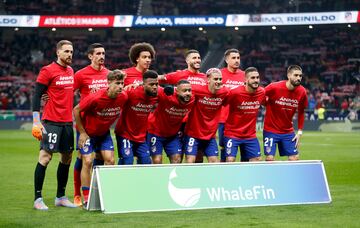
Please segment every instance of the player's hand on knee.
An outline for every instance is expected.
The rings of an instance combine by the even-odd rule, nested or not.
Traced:
[[[88,139],[89,141],[89,136],[85,133],[80,133],[79,140],[78,139],[78,144],[80,149],[84,147],[87,141]]]
[[[295,141],[295,146],[298,150],[300,143],[301,134],[296,134],[292,140],[293,141]]]

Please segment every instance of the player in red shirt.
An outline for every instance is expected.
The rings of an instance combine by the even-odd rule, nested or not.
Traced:
[[[265,88],[266,98],[266,112],[265,114],[263,138],[264,142],[264,151],[267,161],[273,161],[276,150],[276,144],[278,144],[280,156],[288,156],[288,160],[299,160],[298,149],[304,123],[304,111],[307,106],[308,101],[306,91],[304,87],[300,85],[302,78],[302,70],[300,66],[292,65],[287,68],[287,80],[272,83]],[[296,110],[298,113],[298,131],[295,135],[292,121]]]
[[[92,154],[94,152],[100,152],[105,161],[105,165],[114,165],[114,148],[112,139],[110,133],[110,128],[120,114],[122,108],[127,100],[127,93],[121,93],[122,89],[123,89],[125,73],[119,70],[109,71],[107,78],[108,88],[99,90],[98,92],[89,95],[84,99],[82,99],[78,105],[74,109],[74,114],[78,130],[80,134],[78,141],[80,152],[82,156],[83,165],[81,171],[81,180],[84,199],[84,205],[87,205],[89,192],[91,171],[93,159]]]
[[[177,71],[163,75],[159,75],[159,83],[162,84],[176,85],[178,81],[182,80],[186,80],[190,82],[191,85],[206,85],[207,83],[207,79],[205,75],[206,74],[200,73],[201,60],[200,53],[196,50],[190,49],[192,50],[188,50],[185,54],[185,58],[187,65],[187,69]]]
[[[87,51],[88,57],[91,61],[90,65],[89,65],[81,69],[75,73],[74,80],[74,91],[78,90],[80,94],[80,101],[84,100],[88,95],[94,93],[100,89],[108,88],[107,75],[110,71],[104,66],[105,60],[105,49],[103,45],[99,43],[94,43],[89,46]],[[78,146],[77,144],[76,148],[78,152],[78,156],[74,165],[74,204],[78,206],[82,205],[80,189],[81,187],[81,183],[82,157]],[[94,161],[94,165],[103,165],[104,161],[100,154],[96,153]],[[79,133],[77,130],[76,135],[76,144],[78,141]],[[111,161],[107,161],[108,163]]]
[[[225,157],[226,155],[226,162],[233,162],[235,161],[238,149],[240,147],[241,156],[245,157],[241,160],[254,161],[261,161],[261,155],[259,142],[256,136],[256,122],[260,105],[264,104],[265,96],[265,88],[259,87],[260,77],[256,67],[250,67],[245,70],[245,77],[246,79],[245,86],[239,86],[230,90],[230,93],[228,97],[227,102],[229,109],[229,114],[225,124],[224,139],[224,143],[226,150]]]
[[[150,153],[154,164],[162,164],[162,152],[164,148],[165,151],[170,160],[170,163],[180,163],[182,156],[182,147],[181,138],[178,134],[179,131],[183,122],[184,117],[190,112],[194,104],[194,97],[192,96],[191,85],[189,81],[185,80],[180,80],[177,84],[176,93],[170,96],[166,95],[163,90],[159,90],[158,96],[159,102],[158,106],[154,112],[150,114],[148,126],[148,142],[150,145]]]
[[[194,164],[198,149],[203,149],[205,155],[207,156],[208,162],[218,162],[218,146],[215,138],[217,126],[219,121],[221,109],[230,90],[222,86],[222,78],[221,71],[216,68],[211,68],[206,73],[208,80],[208,85],[197,85],[192,86],[195,97],[195,102],[194,107],[189,114],[189,117],[185,127],[185,136],[184,138],[186,161]]]
[[[52,158],[53,152],[60,152],[60,161],[58,166],[57,175],[58,186],[55,201],[55,206],[77,207],[71,203],[65,195],[65,190],[68,178],[69,169],[71,161],[74,141],[72,123],[73,92],[74,74],[73,69],[69,66],[72,62],[73,50],[73,46],[71,42],[67,40],[61,40],[56,45],[57,60],[41,69],[36,81],[35,92],[33,99],[33,136],[41,140],[39,158],[35,171],[34,178],[35,195],[34,208],[38,210],[49,210],[45,204],[42,197],[42,189],[45,176],[46,168]],[[46,92],[49,98],[43,109],[42,121],[40,121],[40,102],[41,96]]]
[[[132,45],[129,51],[129,58],[131,62],[134,66],[129,68],[125,69],[124,70],[127,76],[126,77],[124,82],[126,86],[132,84],[141,84],[143,80],[143,78],[142,74],[148,70],[152,61],[155,57],[156,52],[155,52],[154,48],[151,44],[147,43],[137,43],[133,45]]]
[[[118,164],[127,165],[133,164],[134,154],[137,158],[138,164],[151,164],[151,160],[149,151],[149,147],[146,141],[146,137],[148,118],[149,114],[155,110],[158,100],[158,74],[152,70],[148,70],[143,75],[143,85],[131,90],[127,91],[128,96],[128,100],[123,109],[121,116],[116,125],[115,129],[119,158]]]
[[[187,69],[177,71],[163,75],[159,75],[159,83],[162,84],[172,85],[176,85],[179,80],[185,80],[189,81],[191,85],[207,85],[207,78],[205,74],[200,72],[201,62],[201,57],[199,51],[193,49],[189,49],[185,54],[185,60],[187,64]],[[197,154],[196,163],[203,163],[203,153],[200,149]],[[187,120],[187,115],[184,119],[184,123],[179,132],[180,135],[183,135],[183,131],[185,127],[185,124]]]
[[[223,85],[230,89],[240,85],[244,85],[245,77],[245,72],[239,69],[240,65],[240,53],[238,49],[227,49],[224,54],[224,59],[227,66],[221,69],[223,80]],[[219,144],[221,150],[220,158],[222,162],[225,162],[224,143],[224,125],[226,121],[229,114],[229,109],[228,104],[222,108],[221,115],[218,128]],[[245,158],[242,155],[241,158]]]

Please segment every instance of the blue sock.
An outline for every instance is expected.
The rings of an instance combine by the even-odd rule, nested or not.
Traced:
[[[104,165],[104,160],[96,159],[96,157],[93,161],[93,166],[100,166]]]
[[[74,169],[78,171],[81,171],[82,167],[82,159],[77,157],[74,165]]]

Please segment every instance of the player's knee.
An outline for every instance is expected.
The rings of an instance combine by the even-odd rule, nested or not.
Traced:
[[[235,157],[227,157],[226,160],[226,162],[235,162]]]
[[[288,159],[290,161],[295,161],[299,160],[299,156],[297,155],[291,155],[293,156],[289,156]]]
[[[186,163],[195,163],[195,156],[186,156]]]
[[[82,160],[82,164],[85,170],[86,169],[91,169],[92,163],[92,161],[91,156],[83,156]]]
[[[208,156],[208,162],[210,163],[214,163],[219,162],[219,161],[218,157],[214,156],[210,156],[209,158]]]
[[[158,156],[153,156],[152,159],[152,163],[155,164],[162,164],[162,157]]]
[[[248,160],[251,162],[255,162],[260,161],[262,160],[260,156],[259,157],[255,157]]]
[[[41,150],[39,156],[39,163],[44,166],[47,166],[50,162],[52,159],[52,154],[49,153],[43,150]]]
[[[105,165],[114,165],[115,164],[115,160],[114,157],[109,157],[105,159],[104,162]]]
[[[275,157],[270,155],[265,157],[267,158],[264,160],[269,161],[274,161],[275,159],[273,158]]]
[[[177,154],[170,157],[170,163],[175,164],[181,163],[181,155],[179,154]]]
[[[72,157],[72,153],[62,153],[61,156],[61,163],[68,165],[72,164],[71,163]]]

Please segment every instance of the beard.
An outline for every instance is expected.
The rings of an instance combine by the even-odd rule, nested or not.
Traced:
[[[301,83],[301,81],[299,80],[290,80],[291,84],[295,87],[299,86]]]
[[[188,103],[190,101],[191,97],[192,96],[179,96],[180,101],[184,103]]]
[[[157,90],[154,92],[150,90],[145,90],[146,95],[152,97],[156,97],[157,95]]]

